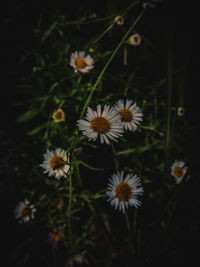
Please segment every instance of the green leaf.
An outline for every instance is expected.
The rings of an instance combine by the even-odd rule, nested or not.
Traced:
[[[119,155],[128,155],[134,153],[138,153],[140,154],[151,149],[153,147],[149,145],[145,145],[147,146],[142,146],[128,149],[121,151],[120,151],[114,154],[118,156]]]
[[[40,125],[32,130],[28,132],[29,137],[30,136],[33,135],[37,133],[41,130],[47,125],[45,124],[41,125]]]
[[[57,25],[57,21],[55,21],[48,30],[46,30],[42,38],[42,41],[43,43],[46,39],[52,32],[56,26]]]
[[[79,163],[80,164],[81,164],[86,167],[92,170],[101,171],[105,169],[103,168],[96,168],[89,165],[82,161],[78,161]]]
[[[49,92],[51,93],[59,83],[60,82],[56,82],[50,87]]]
[[[23,114],[18,117],[17,122],[24,122],[31,119],[40,113],[40,110],[39,109],[35,110],[37,109],[31,109],[27,111]]]
[[[114,154],[117,155],[128,155],[132,153],[136,152],[136,148],[131,148],[129,149],[125,149],[127,150],[120,151]]]

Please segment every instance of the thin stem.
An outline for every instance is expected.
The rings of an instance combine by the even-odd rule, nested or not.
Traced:
[[[105,17],[101,18],[99,18],[92,20],[81,20],[70,22],[66,22],[65,25],[74,24],[87,24],[99,22],[103,21],[108,20],[117,16],[118,15],[125,13],[135,5],[139,3],[139,0],[136,1],[131,4],[131,5],[126,8],[125,8],[122,10],[113,14],[110,16]]]
[[[168,210],[172,204],[173,203],[174,203],[177,197],[177,196],[179,193],[182,187],[182,184],[178,185],[177,184],[177,188],[174,193],[172,197],[166,205],[164,209],[159,216],[154,222],[150,224],[152,226],[159,222]]]
[[[114,23],[110,25],[100,36],[95,39],[97,40],[93,40],[95,41],[91,44],[93,45],[97,42],[110,30],[114,25]]]
[[[116,171],[119,171],[119,166],[115,153],[114,143],[112,142],[111,144],[113,156],[115,167]]]
[[[54,267],[56,267],[56,261],[55,248],[53,246],[52,249],[53,259]]]
[[[131,229],[128,216],[127,212],[125,212],[125,221],[128,233],[128,240],[130,248],[131,253],[134,254],[134,248],[132,240],[132,236]],[[115,166],[116,171],[120,170],[119,169],[119,164],[117,159],[115,155],[115,151],[114,144],[112,141],[112,149],[113,155]]]
[[[136,208],[134,211],[134,215],[133,226],[133,236],[135,236],[136,230],[137,220],[137,216],[138,212]]]
[[[125,220],[128,232],[128,237],[130,249],[133,254],[134,254],[134,249],[132,240],[132,236],[131,229],[128,216],[127,211],[125,214]]]
[[[167,111],[166,130],[166,134],[165,153],[165,166],[166,170],[168,170],[169,164],[169,156],[170,148],[171,130],[171,108],[172,96],[173,78],[173,67],[172,42],[172,38],[171,33],[169,33],[170,35],[168,39],[169,39],[168,45],[167,64],[167,108],[166,113]],[[161,192],[162,192],[166,183],[167,175],[164,175],[161,186]]]
[[[144,9],[137,18],[130,27],[129,29],[123,37],[121,41],[120,41],[118,45],[115,49],[105,65],[103,69],[99,75],[93,87],[92,88],[90,93],[85,103],[81,113],[80,118],[82,118],[88,105],[95,90],[97,86],[101,80],[106,70],[114,57],[125,40],[130,33],[133,29],[144,13],[145,11]]]
[[[68,231],[69,245],[70,251],[72,248],[72,234],[71,219],[71,212],[72,196],[72,176],[71,169],[70,167],[69,180],[69,199],[67,212],[68,224]]]
[[[168,161],[169,152],[170,142],[171,132],[170,134],[171,122],[171,104],[172,96],[173,78],[173,66],[172,49],[172,38],[169,38],[168,56],[168,65],[167,76],[168,80],[167,89],[167,117],[166,134],[166,152],[165,150],[166,156],[166,161]]]

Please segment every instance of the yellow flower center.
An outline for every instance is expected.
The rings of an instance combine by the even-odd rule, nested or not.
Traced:
[[[132,193],[130,185],[126,183],[122,182],[117,185],[115,190],[117,198],[121,201],[128,201],[131,197]]]
[[[60,166],[58,167],[55,169],[57,170],[61,170],[63,167],[65,162],[62,157],[58,156],[54,156],[50,161],[50,164],[53,169],[57,166]],[[61,166],[59,165],[63,165]]]
[[[132,119],[132,114],[130,110],[126,109],[123,109],[120,111],[121,121],[126,122],[130,122]]]
[[[184,174],[183,168],[179,166],[176,166],[174,170],[174,175],[178,178],[182,178]]]
[[[64,121],[65,117],[65,113],[61,110],[58,110],[54,112],[53,117],[57,123],[58,122]]]
[[[85,60],[81,58],[77,58],[75,62],[75,65],[79,68],[81,69],[85,68],[86,64]]]
[[[61,234],[59,233],[55,234],[52,234],[52,239],[57,243],[61,238]]]
[[[29,215],[29,208],[26,204],[22,209],[21,211],[21,215],[25,217]]]
[[[91,120],[91,128],[96,132],[102,134],[104,134],[108,132],[110,127],[110,122],[109,124],[108,120],[103,117],[97,117]]]

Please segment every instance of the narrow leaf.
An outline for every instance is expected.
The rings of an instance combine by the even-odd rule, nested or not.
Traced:
[[[57,25],[57,21],[55,21],[47,31],[46,30],[42,38],[42,42],[44,42],[46,39],[52,32],[56,26]]]
[[[101,171],[105,169],[103,168],[96,168],[89,165],[82,161],[79,161],[79,164],[81,164],[86,167],[92,170]]]
[[[23,114],[18,117],[17,122],[24,122],[31,119],[40,113],[40,110],[32,109],[31,109],[27,111]]]
[[[40,125],[32,130],[28,132],[29,137],[30,136],[35,134],[42,130],[46,125],[47,124],[42,124],[44,125]]]

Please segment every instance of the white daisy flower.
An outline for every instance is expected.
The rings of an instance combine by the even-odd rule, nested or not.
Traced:
[[[30,201],[26,199],[23,201],[19,202],[15,209],[14,214],[15,212],[15,218],[18,219],[19,219],[19,223],[23,223],[23,222],[25,223],[31,220],[32,219],[34,219],[34,215],[36,211],[36,207],[35,209],[34,205],[30,205]]]
[[[135,102],[134,105],[132,100],[120,100],[116,102],[115,107],[115,108],[120,115],[121,119],[121,122],[125,130],[129,130],[134,132],[137,128],[137,127],[143,119],[143,114],[141,110],[136,104]]]
[[[61,149],[62,148],[58,148],[53,151],[54,150],[47,150],[45,154],[44,155],[44,160],[42,164],[39,165],[46,170],[44,170],[44,173],[48,173],[48,176],[54,176],[59,179],[60,177],[64,176],[68,173],[70,166],[65,162],[68,162],[68,158],[65,150]]]
[[[70,60],[70,64],[74,69],[75,73],[76,72],[80,71],[78,72],[86,73],[90,71],[94,66],[94,62],[93,58],[89,55],[86,55],[85,52],[81,51],[80,52],[76,51],[75,52],[71,54]]]
[[[120,172],[122,173],[118,172],[117,173],[112,175],[110,179],[109,178],[108,190],[106,193],[108,197],[108,200],[112,206],[116,209],[118,208],[122,213],[125,213],[125,209],[127,209],[129,205],[134,207],[137,208],[141,206],[141,201],[137,199],[137,195],[142,195],[144,191],[139,178],[138,176],[131,173],[132,174],[127,174],[125,178],[124,177],[124,172],[122,171]]]
[[[171,174],[174,178],[175,176],[175,179],[176,183],[180,183],[182,180],[187,170],[187,167],[185,166],[185,162],[176,160],[175,161],[172,165],[171,168]]]
[[[101,111],[101,105],[97,105],[97,111],[93,111],[89,106],[87,109],[86,120],[81,120],[83,119],[76,121],[80,131],[81,130],[84,136],[85,135],[89,138],[89,142],[91,140],[95,141],[99,135],[100,138],[100,142],[103,143],[110,144],[109,138],[110,140],[116,141],[121,136],[123,132],[123,128],[119,114],[117,113],[115,109],[107,105],[105,105],[103,111]]]

